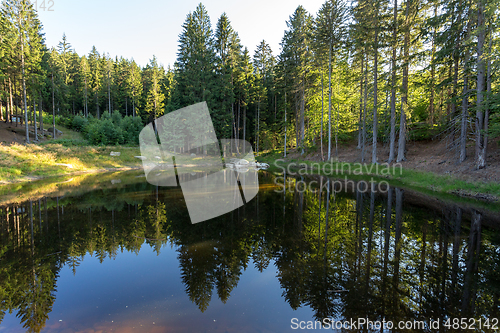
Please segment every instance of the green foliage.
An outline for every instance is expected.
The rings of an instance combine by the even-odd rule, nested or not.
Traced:
[[[82,132],[84,127],[87,125],[88,121],[88,119],[78,115],[74,117],[71,124],[71,127],[75,130],[79,132]]]
[[[119,111],[115,110],[111,116],[106,111],[99,120],[90,115],[87,119],[79,115],[72,118],[64,117],[56,118],[57,124],[76,131],[81,132],[86,140],[85,142],[94,145],[120,145],[124,144],[131,145],[137,145],[139,142],[139,134],[143,127],[142,120],[138,117],[127,116],[123,118]],[[62,141],[62,144],[76,145],[71,142]],[[80,142],[78,145],[84,144]]]
[[[436,133],[434,129],[434,126],[431,125],[426,123],[421,122],[419,123],[415,123],[410,126],[408,136],[409,134],[409,139],[415,141],[420,141],[431,140]]]

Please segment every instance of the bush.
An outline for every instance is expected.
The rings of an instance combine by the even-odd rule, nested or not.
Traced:
[[[142,119],[139,117],[132,118],[132,116],[123,117],[118,111],[114,111],[111,117],[108,112],[104,112],[101,119],[97,119],[90,115],[86,118],[80,115],[69,118],[56,117],[56,122],[62,126],[82,133],[87,142],[93,145],[117,145],[124,144],[137,145],[139,142],[139,134],[143,127]],[[59,142],[63,144],[73,144],[66,142]]]
[[[71,129],[76,130],[74,131],[82,132],[85,126],[87,125],[88,121],[87,119],[79,115],[78,115],[74,117],[71,123]]]

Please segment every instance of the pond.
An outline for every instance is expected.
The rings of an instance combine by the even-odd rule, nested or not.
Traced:
[[[355,189],[338,190],[338,185],[323,177],[287,177],[283,187],[284,176],[260,171],[259,176],[260,191],[255,198],[233,212],[201,223],[191,224],[181,189],[149,185],[139,172],[99,175],[30,185],[29,189],[17,188],[0,200],[0,332],[287,332],[302,328],[331,329],[349,331],[400,331],[398,325],[406,331],[462,331],[466,326],[458,320],[465,317],[467,329],[492,332],[500,328],[500,219],[497,206],[454,202],[399,188]]]

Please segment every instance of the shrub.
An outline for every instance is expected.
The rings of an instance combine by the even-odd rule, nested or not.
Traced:
[[[74,131],[82,132],[84,127],[87,125],[88,121],[86,118],[82,117],[79,115],[78,115],[74,117],[71,123],[71,129],[76,130]]]

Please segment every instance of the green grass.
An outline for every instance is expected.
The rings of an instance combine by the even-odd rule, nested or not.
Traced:
[[[40,145],[32,144],[23,145],[17,144],[8,145],[0,143],[0,182],[6,183],[34,179],[43,177],[68,174],[78,172],[94,172],[100,170],[110,170],[122,168],[136,168],[141,166],[141,161],[133,156],[141,155],[138,147],[132,147],[110,146],[106,147],[86,146],[77,139],[58,139],[47,141]],[[120,152],[121,156],[110,156],[110,151]]]

